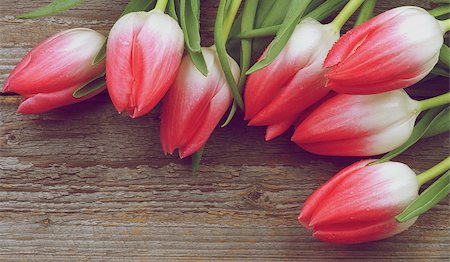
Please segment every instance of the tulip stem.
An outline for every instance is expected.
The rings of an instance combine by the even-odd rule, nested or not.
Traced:
[[[443,5],[428,11],[432,16],[437,17],[438,17],[445,14],[450,13],[450,10],[449,5]]]
[[[450,30],[450,19],[446,19],[448,20],[439,20],[440,25],[444,33]]]
[[[157,10],[158,10],[164,13],[168,2],[168,0],[158,0],[154,9]]]
[[[223,24],[223,29],[224,39],[228,39],[228,36],[230,32],[232,25],[235,19],[237,13],[241,4],[242,0],[232,0],[230,5],[226,13]]]
[[[416,176],[419,184],[419,187],[426,183],[427,182],[442,174],[450,169],[450,157],[447,157],[447,158],[438,164],[422,173]]]
[[[340,31],[343,26],[347,21],[359,7],[364,1],[365,0],[350,0],[349,2],[341,11],[330,24],[334,28],[336,32],[340,32]]]
[[[419,106],[419,110],[422,111],[450,103],[450,92],[448,92],[448,93],[427,99],[426,100],[418,101]]]

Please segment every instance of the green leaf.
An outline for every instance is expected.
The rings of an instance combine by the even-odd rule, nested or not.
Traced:
[[[178,21],[177,11],[177,7],[175,3],[175,0],[169,0],[168,9],[168,13],[174,20]]]
[[[305,15],[304,17],[309,17],[315,19],[315,20],[320,21],[328,17],[337,10],[342,8],[349,0],[328,0],[322,4],[318,7]]]
[[[243,109],[243,101],[241,96],[236,82],[232,73],[231,68],[229,64],[229,57],[226,50],[226,46],[227,36],[224,36],[223,31],[224,33],[224,23],[225,9],[227,0],[220,0],[215,22],[214,31],[214,40],[216,49],[221,66],[225,76],[229,85],[235,101],[240,108]]]
[[[191,58],[191,59],[196,67],[203,75],[207,76],[208,72],[206,63],[203,56],[201,52],[200,24],[199,20],[200,10],[200,3],[196,0],[185,0],[180,2],[180,22],[184,35],[186,47]]]
[[[88,95],[100,89],[106,88],[106,80],[104,76],[102,76],[80,87],[73,92],[73,97],[78,99]]]
[[[265,67],[271,63],[282,50],[288,41],[304,12],[311,0],[292,0],[288,10],[287,9],[287,14],[274,40],[273,40],[268,48],[266,55],[263,59],[259,61],[248,70],[246,74],[250,74],[259,70]]]
[[[354,25],[354,27],[355,27],[363,23],[373,17],[373,13],[376,3],[377,0],[366,0],[362,5],[362,6],[359,13]]]
[[[445,109],[438,114],[429,126],[429,127],[423,136],[423,138],[425,138],[438,135],[446,132],[450,130],[450,107],[446,107]]]
[[[371,164],[377,164],[385,162],[397,156],[405,151],[410,147],[415,144],[418,140],[422,138],[427,131],[434,123],[438,118],[439,120],[439,115],[444,114],[448,114],[444,108],[447,106],[441,106],[428,110],[423,116],[417,123],[414,128],[411,135],[407,141],[403,144],[397,148],[386,154],[380,159],[371,163]]]
[[[121,15],[121,17],[129,13],[141,11],[147,11],[153,8],[154,8],[155,4],[156,4],[156,0],[130,0],[123,11]]]
[[[208,72],[208,70],[207,65],[201,52],[194,52],[188,49],[188,53],[193,63],[200,72],[205,76],[207,76]]]
[[[22,19],[26,19],[42,17],[54,15],[72,8],[84,2],[83,0],[54,0],[54,1],[47,5],[36,9],[30,12],[16,16],[16,18]]]
[[[106,57],[106,51],[108,38],[105,38],[105,40],[101,48],[97,54],[92,62],[92,65],[95,65],[99,63],[105,59]]]
[[[193,154],[192,159],[192,175],[194,175],[194,176],[198,174],[199,166],[200,168],[200,162],[204,151],[204,147],[206,146],[202,146],[197,152]]]
[[[241,94],[246,80],[246,72],[250,66],[252,49],[252,39],[242,39],[241,44],[240,61],[241,71],[238,83],[238,89]],[[255,17],[258,5],[259,0],[246,0],[242,15],[241,27],[241,31],[245,31],[252,30],[254,25]],[[228,116],[225,122],[222,127],[226,126],[232,119],[237,109],[237,105],[234,101]]]
[[[448,78],[450,78],[450,74],[449,71],[440,67],[438,63],[431,71],[430,73],[438,76],[442,76]]]
[[[406,208],[403,212],[396,216],[396,220],[399,222],[405,222],[412,218],[420,215],[424,213],[433,207],[443,199],[450,193],[450,171],[448,171],[436,181],[424,191]]]
[[[446,69],[450,68],[450,47],[445,44],[443,44],[440,50],[439,59],[440,62],[448,68]],[[446,70],[447,72],[447,76],[448,74],[448,70]]]
[[[324,2],[326,0],[312,0],[311,2],[305,10],[305,13],[308,13],[314,10]]]
[[[129,13],[133,12],[142,11],[146,11],[154,7],[156,3],[156,0],[130,0],[128,4],[126,6],[121,15],[121,17]],[[95,57],[92,63],[94,65],[98,64],[100,62],[104,59],[106,58],[107,38],[106,38],[104,43],[98,53]]]

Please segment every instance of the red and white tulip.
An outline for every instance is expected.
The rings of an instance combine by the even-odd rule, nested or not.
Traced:
[[[93,61],[105,41],[105,37],[99,33],[93,30],[85,28],[77,28],[61,32],[47,39],[31,50],[19,63],[14,69],[4,83],[3,92],[14,92],[20,94],[23,98],[18,110],[19,113],[28,114],[36,114],[48,111],[55,108],[83,101],[101,92],[106,86],[80,98],[73,97],[73,92],[89,82],[104,75],[105,71],[105,62],[103,61],[93,66]]]
[[[163,97],[174,80],[181,61],[184,48],[184,39],[182,30],[176,21],[168,15],[156,10],[148,12],[138,12],[130,13],[120,18],[113,27],[110,33],[107,46],[106,62],[108,91],[114,105],[119,113],[125,111],[132,117],[138,117],[147,113],[155,107]]]
[[[162,110],[160,136],[162,147],[165,154],[172,154],[177,148],[181,158],[190,156],[204,146],[207,140],[230,105],[232,101],[232,95],[230,88],[222,71],[215,47],[202,48],[203,55],[207,65],[208,75],[205,76],[197,69],[188,55],[183,58],[178,75],[173,85],[164,100]],[[239,65],[229,56],[229,61],[234,78],[237,82],[239,75]]]
[[[327,75],[328,81],[326,86],[339,93],[356,94],[374,94],[407,87],[419,81],[429,73],[438,61],[440,49],[443,43],[443,34],[445,30],[438,21],[424,9],[412,6],[405,6],[389,10],[371,19],[343,35],[331,49],[324,63],[324,67],[329,68]]]
[[[368,165],[372,160],[365,160],[353,164],[341,171],[314,192],[305,203],[298,218],[300,223],[314,231],[313,236],[318,239],[327,242],[343,244],[352,244],[378,240],[390,237],[407,229],[415,222],[417,218],[411,219],[403,223],[399,223],[395,220],[395,216],[402,212],[418,195],[419,185],[415,174],[407,165],[396,162],[388,162],[372,165]]]
[[[417,101],[413,100],[401,89],[384,93],[372,95],[353,95],[339,94],[324,102],[314,110],[297,126],[292,139],[297,145],[310,152],[321,155],[348,156],[370,156],[389,152],[404,143],[411,135],[416,118],[420,112]]]
[[[245,119],[250,120],[249,125],[262,126],[268,126],[266,133],[266,140],[271,140],[286,131],[296,120],[301,112],[327,94],[330,90],[324,86],[326,81],[322,64],[329,50],[340,35],[329,25],[324,25],[309,18],[302,21],[295,29],[291,37],[284,48],[271,64],[249,76],[245,90]],[[267,55],[264,53],[260,59]]]

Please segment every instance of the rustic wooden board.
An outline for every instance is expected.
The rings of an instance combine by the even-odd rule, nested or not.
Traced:
[[[290,142],[288,133],[268,143],[263,141],[264,128],[247,128],[239,115],[227,128],[218,128],[207,145],[200,174],[194,177],[190,173],[190,161],[162,155],[159,143],[159,111],[155,110],[145,117],[133,120],[115,112],[106,93],[91,100],[38,116],[25,116],[14,113],[21,98],[14,96],[0,96],[0,260],[102,260],[106,261],[131,260],[269,260],[273,261],[290,260],[378,259],[393,260],[444,260],[450,257],[449,234],[449,205],[447,200],[419,218],[418,222],[407,232],[383,241],[353,246],[341,246],[322,243],[312,238],[309,232],[297,224],[296,217],[303,202],[312,191],[342,168],[359,159],[315,156],[303,151]],[[54,17],[35,20],[18,20],[11,16],[49,2],[45,1],[0,1],[0,84],[4,80],[14,66],[27,51],[47,36],[66,28],[87,26],[105,33],[120,13],[126,1],[89,0],[82,6]],[[449,136],[445,134],[435,138],[423,140],[397,159],[408,164],[420,173],[449,154]],[[202,1],[202,25],[205,45],[211,43],[211,27],[216,1]],[[439,79],[414,89],[415,96],[441,92],[448,84],[447,80]],[[380,1],[380,10],[403,4],[420,3],[425,7],[430,7],[426,1]]]

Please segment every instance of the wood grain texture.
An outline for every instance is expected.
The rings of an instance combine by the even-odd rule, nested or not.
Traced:
[[[268,143],[263,141],[264,129],[247,127],[239,114],[227,128],[218,128],[207,145],[199,176],[190,175],[190,161],[162,155],[159,143],[159,112],[158,108],[145,117],[133,120],[116,113],[105,93],[88,101],[36,116],[25,116],[14,113],[21,98],[14,96],[0,96],[0,260],[10,261],[93,260],[105,261],[190,260],[240,260],[263,261],[303,260],[308,261],[377,259],[419,261],[450,259],[449,232],[449,203],[447,199],[421,217],[410,230],[387,240],[352,246],[341,246],[322,243],[311,237],[309,232],[297,224],[296,218],[304,200],[321,184],[342,168],[359,158],[316,157],[303,151],[290,142],[290,132]],[[120,13],[126,1],[89,0],[82,6],[54,17],[34,20],[17,20],[13,16],[49,2],[43,1],[0,1],[0,84],[30,48],[57,31],[73,27],[86,26],[106,33]],[[434,138],[423,140],[396,159],[406,163],[418,172],[425,170],[449,154],[449,136],[445,134]],[[216,1],[202,1],[202,32],[205,45],[211,44],[212,23]],[[419,97],[440,92],[448,85],[447,80],[437,79],[413,89],[414,95]],[[380,1],[378,12],[394,6],[417,3],[425,7],[431,6],[427,1]]]

